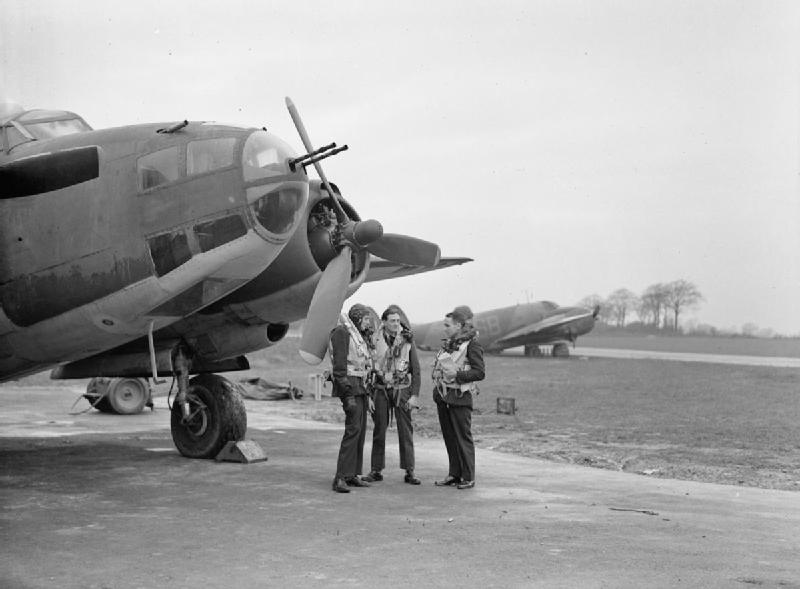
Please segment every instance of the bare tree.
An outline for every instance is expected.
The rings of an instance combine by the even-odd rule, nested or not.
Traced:
[[[639,304],[639,297],[634,293],[628,289],[624,288],[620,288],[610,294],[605,304],[609,307],[610,312],[618,327],[624,327],[629,311],[635,310]]]
[[[662,318],[662,311],[666,316],[667,285],[661,283],[657,283],[648,287],[640,297],[640,304],[637,311],[641,320],[645,323],[649,323],[657,328],[660,327]]]
[[[697,304],[704,299],[697,286],[688,281],[682,279],[671,282],[666,287],[666,295],[665,302],[666,308],[672,309],[674,322],[673,327],[677,332],[679,324],[679,317],[682,310],[689,308]]]

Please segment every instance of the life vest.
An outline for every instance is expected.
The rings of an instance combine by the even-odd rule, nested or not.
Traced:
[[[347,328],[350,338],[348,349],[347,364],[347,375],[363,378],[366,378],[372,369],[373,362],[371,353],[366,343],[361,334],[346,314],[341,314],[339,322]],[[329,341],[329,354],[333,355],[332,347]]]
[[[458,383],[454,380],[450,382],[444,380],[441,367],[443,362],[451,361],[455,364],[457,371],[469,370],[470,366],[467,361],[467,349],[471,340],[466,340],[459,345],[458,349],[452,352],[447,352],[443,349],[439,350],[434,362],[433,379],[442,397],[446,396],[446,389],[453,389],[457,391],[457,395],[460,396],[467,392],[473,393],[477,388],[477,384],[473,382],[463,383]]]
[[[390,346],[386,341],[385,331],[382,327],[377,338],[375,356],[375,369],[381,376],[385,385],[398,389],[405,389],[411,386],[410,361],[411,343],[402,338],[402,343]],[[389,335],[393,340],[395,336]]]

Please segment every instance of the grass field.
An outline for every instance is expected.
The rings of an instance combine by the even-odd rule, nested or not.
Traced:
[[[473,419],[473,432],[478,446],[516,454],[652,476],[800,491],[800,369],[776,368],[667,361],[590,358],[551,359],[504,355],[487,357],[487,379],[482,384]],[[315,402],[308,387],[308,376],[316,371],[299,360],[296,338],[287,338],[276,346],[249,356],[253,368],[247,373],[227,373],[232,380],[259,375],[273,381],[290,381],[307,392],[302,400],[271,402],[276,410],[302,418],[335,422],[343,421],[339,401],[327,397]],[[416,435],[441,437],[427,374],[434,354],[421,352],[424,375],[421,398],[426,407],[415,413]],[[514,397],[517,410],[515,415],[496,414],[497,397]],[[56,384],[43,373],[19,381],[23,384]],[[319,372],[328,367],[328,359],[315,370]],[[389,465],[396,464],[397,457],[387,457]]]
[[[478,446],[517,454],[653,476],[800,491],[800,370],[651,360],[524,358],[522,356],[487,356],[487,376],[478,395],[472,428]],[[309,368],[296,358],[296,340],[288,340],[251,358],[252,372],[274,380],[290,380],[308,392],[302,401],[290,404],[289,411],[301,418],[341,422],[343,415],[337,401],[326,397],[319,403],[313,400],[307,387]],[[421,397],[426,406],[415,414],[416,435],[441,437],[429,385],[425,377]],[[514,397],[517,410],[515,416],[496,413],[497,397]],[[433,353],[420,353],[425,373],[433,360]]]

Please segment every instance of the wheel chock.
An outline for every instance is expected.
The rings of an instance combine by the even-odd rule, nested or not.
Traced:
[[[264,451],[255,441],[248,440],[242,441],[229,441],[216,456],[215,461],[221,461],[243,463],[251,463],[269,460]]]

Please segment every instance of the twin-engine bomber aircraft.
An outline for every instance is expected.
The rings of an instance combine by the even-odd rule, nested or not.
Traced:
[[[478,340],[487,352],[499,352],[508,348],[524,346],[524,356],[542,356],[541,345],[552,345],[552,355],[558,357],[569,357],[569,343],[574,344],[578,336],[584,335],[593,329],[599,310],[599,305],[592,310],[579,307],[560,307],[551,301],[540,301],[478,313],[473,317],[473,322],[479,333]],[[419,348],[427,350],[436,350],[440,346],[443,333],[441,322],[414,326],[415,340]]]
[[[0,116],[0,382],[54,367],[52,378],[112,377],[109,386],[133,389],[131,379],[175,375],[178,387],[171,415],[172,436],[178,450],[187,457],[214,457],[227,442],[243,440],[246,428],[246,411],[234,384],[214,373],[249,368],[244,354],[273,345],[285,336],[290,322],[306,317],[300,350],[307,363],[320,363],[345,298],[370,279],[370,260],[380,258],[378,279],[418,272],[468,261],[464,258],[441,260],[438,245],[405,235],[385,234],[378,220],[363,220],[324,175],[319,161],[348,148],[332,144],[314,149],[292,101],[285,101],[306,150],[301,155],[265,129],[186,121],[93,130],[82,118],[70,112],[8,108]],[[305,169],[313,164],[321,180],[310,180]]]

